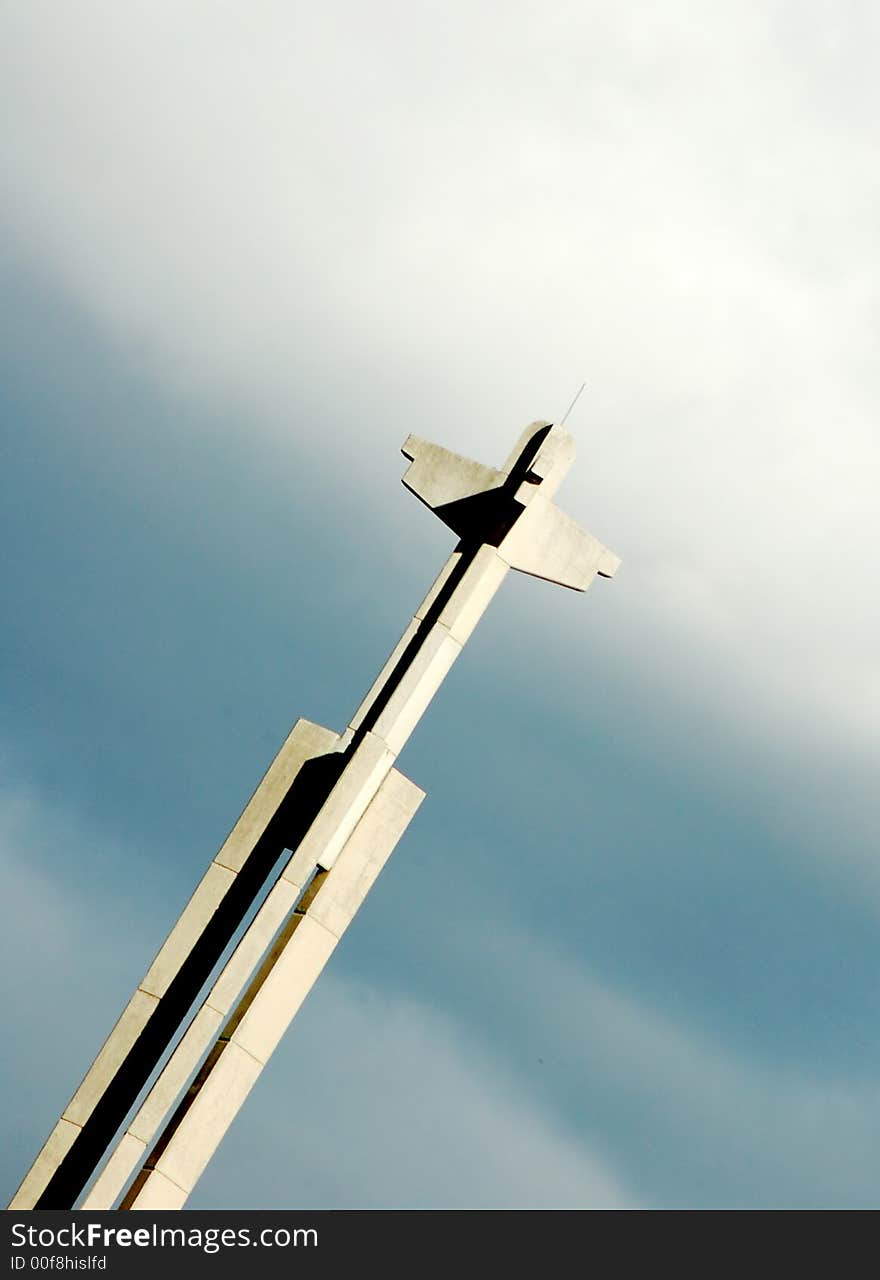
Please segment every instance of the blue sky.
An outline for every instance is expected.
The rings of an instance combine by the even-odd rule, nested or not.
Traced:
[[[580,452],[558,502],[624,558],[619,576],[582,596],[511,574],[399,762],[429,796],[190,1201],[192,1206],[875,1206],[880,1112],[876,755],[878,616],[868,553],[877,532],[877,194],[873,153],[875,12],[860,4],[662,5],[458,4],[305,5],[34,3],[5,10],[2,441],[3,633],[0,816],[5,954],[2,1179],[10,1196],[193,886],[297,716],[342,729],[452,545],[451,535],[399,485],[409,430],[498,465],[527,421],[561,415],[583,377],[589,385],[570,421]]]

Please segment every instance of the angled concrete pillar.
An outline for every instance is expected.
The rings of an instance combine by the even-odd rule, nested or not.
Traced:
[[[206,1126],[209,1102],[230,1068],[218,1052],[202,1064],[212,1045],[239,1045],[253,1055],[259,1046],[263,1064],[269,1057],[265,1026],[277,1040],[296,1012],[423,799],[425,794],[394,768],[388,773],[328,871],[297,853],[289,863],[245,932],[83,1203],[82,1209],[109,1209],[114,1206],[176,1102],[201,1065],[201,1072],[166,1127],[130,1197],[130,1207],[160,1207],[157,1198],[168,1180],[179,1189],[182,1173],[173,1178],[175,1154],[191,1146],[202,1158],[201,1170],[225,1131],[217,1122]],[[258,1039],[254,1029],[262,1008],[263,1029]],[[227,1125],[235,1117],[232,1107],[227,1111]]]
[[[176,1036],[181,1021],[261,889],[285,846],[297,841],[297,819],[302,826],[343,762],[335,752],[340,736],[302,719],[297,722],[209,867],[12,1200],[9,1208],[70,1208],[75,1203],[158,1062]]]
[[[459,536],[456,547],[342,736],[304,720],[298,721],[178,920],[10,1204],[10,1208],[111,1208],[122,1194],[124,1208],[180,1208],[425,794],[394,768],[399,754],[510,568],[584,591],[596,575],[613,576],[619,560],[557,507],[552,499],[575,454],[572,437],[547,423],[534,423],[524,431],[502,469],[489,468],[411,435],[402,450],[410,462],[403,483]]]

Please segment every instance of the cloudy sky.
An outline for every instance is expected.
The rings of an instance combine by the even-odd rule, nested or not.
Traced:
[[[589,383],[569,422],[580,451],[558,502],[624,559],[619,576],[582,596],[512,574],[399,761],[429,797],[191,1199],[191,1207],[872,1206],[880,1183],[880,1058],[876,745],[880,671],[876,580],[878,328],[877,8],[864,0],[592,2],[189,0],[11,0],[2,9],[2,562],[3,588],[0,831],[5,1038],[0,1170],[8,1199],[294,718],[343,728],[454,541],[402,487],[400,445],[410,430],[495,465],[531,419],[559,419],[583,379]]]

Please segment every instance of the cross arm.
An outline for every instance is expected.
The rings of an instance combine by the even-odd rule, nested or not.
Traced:
[[[619,566],[619,558],[551,501],[575,456],[575,444],[572,435],[548,422],[534,422],[524,430],[501,470],[486,466],[411,434],[401,449],[410,462],[402,483],[459,535],[463,546],[490,545],[510,568],[583,592],[596,576],[611,577]]]

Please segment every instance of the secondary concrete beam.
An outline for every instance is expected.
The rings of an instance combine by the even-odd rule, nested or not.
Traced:
[[[314,894],[306,890],[302,901],[287,921],[223,1029],[219,1039],[122,1204],[122,1208],[153,1209],[181,1207],[342,936],[423,799],[424,792],[395,769],[388,774],[329,871],[319,873]]]

